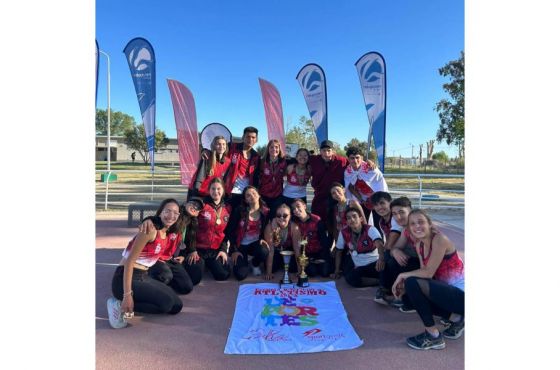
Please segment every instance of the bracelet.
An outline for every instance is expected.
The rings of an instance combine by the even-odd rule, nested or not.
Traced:
[[[131,291],[127,293],[123,293],[123,300],[124,298],[124,297],[129,295],[132,296],[133,296],[133,292],[131,289]]]

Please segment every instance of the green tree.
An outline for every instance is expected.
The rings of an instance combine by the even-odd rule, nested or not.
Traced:
[[[436,135],[436,139],[440,144],[444,139],[448,145],[456,145],[460,147],[459,156],[462,157],[464,152],[464,53],[462,50],[459,60],[452,60],[443,67],[438,70],[441,76],[450,78],[450,82],[443,84],[443,88],[449,95],[451,99],[443,99],[438,102],[435,109],[438,113],[440,120],[440,125]]]
[[[313,121],[304,116],[301,116],[296,126],[287,130],[285,137],[287,143],[294,143],[311,151],[312,150],[317,153],[318,151],[317,141],[313,124]]]
[[[432,157],[433,160],[441,162],[446,163],[449,161],[448,155],[443,151],[439,151],[439,152],[434,153]]]
[[[136,124],[135,119],[131,116],[122,112],[118,111],[111,110],[111,136],[123,136],[126,131],[132,129]],[[96,135],[107,135],[107,110],[97,109],[96,112]]]
[[[346,152],[350,147],[358,147],[364,154],[364,159],[367,151],[367,142],[365,141],[360,141],[360,140],[356,138],[352,138],[344,147],[344,156]],[[368,159],[372,159],[375,163],[377,160],[376,150],[370,150],[369,153]]]
[[[125,131],[124,136],[125,137],[124,141],[128,148],[137,151],[141,156],[145,164],[147,164],[149,159],[149,154],[145,135],[144,126],[141,124],[135,126],[131,129]],[[160,149],[164,148],[168,145],[169,141],[164,132],[156,128],[155,141],[155,150],[156,152]]]

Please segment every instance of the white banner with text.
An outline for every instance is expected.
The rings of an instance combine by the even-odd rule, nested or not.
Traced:
[[[245,284],[240,286],[232,325],[225,348],[224,354],[281,354],[347,350],[357,348],[363,344],[348,320],[347,316],[334,282],[313,283],[310,287],[300,288],[296,286],[279,288],[278,284],[265,283],[259,284]]]

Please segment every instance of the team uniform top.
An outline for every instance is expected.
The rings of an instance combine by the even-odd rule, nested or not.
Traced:
[[[171,233],[167,234],[166,238],[162,238],[160,231],[156,231],[156,238],[152,241],[147,243],[142,250],[135,263],[147,267],[153,266],[164,252],[169,248],[173,248],[173,244],[176,247],[180,237],[177,233]],[[122,254],[123,258],[128,258],[132,249],[136,236],[128,243]]]
[[[367,162],[362,162],[360,166],[357,170],[354,170],[351,165],[347,166],[344,172],[344,181],[346,189],[346,197],[350,200],[356,200],[360,203],[362,203],[369,199],[375,192],[382,191],[388,192],[388,187],[382,173],[378,168],[372,169],[369,166]],[[360,199],[357,199],[355,195],[348,190],[350,184],[354,185],[360,195]]]
[[[364,225],[357,239],[352,237],[353,232],[349,227],[345,227],[339,234],[336,244],[336,248],[340,250],[347,249],[349,252],[356,267],[366,266],[367,265],[376,262],[378,258],[378,251],[374,243],[377,240],[383,240],[379,232],[375,227],[368,225]]]
[[[465,280],[464,277],[464,264],[458,254],[457,249],[455,251],[444,256],[433,277],[433,279],[441,281],[458,288],[464,291]],[[424,257],[424,245],[421,241],[419,248],[420,256],[425,267],[432,253],[432,248],[426,257]],[[436,231],[432,237],[432,241],[437,233]]]
[[[307,167],[303,176],[297,174],[296,165],[293,165],[292,171],[287,173],[287,180],[283,192],[283,196],[290,198],[302,198],[306,197],[307,193],[306,188],[309,181],[311,177],[311,172]]]

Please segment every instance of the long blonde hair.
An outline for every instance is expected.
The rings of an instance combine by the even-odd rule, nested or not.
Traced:
[[[207,175],[211,176],[214,175],[214,168],[218,159],[218,154],[216,150],[216,145],[219,139],[220,140],[224,140],[226,143],[226,149],[223,155],[224,156],[226,156],[228,152],[228,148],[227,141],[224,136],[218,135],[220,136],[215,136],[211,144],[211,155],[209,159],[210,159],[207,163],[206,171]]]
[[[263,161],[266,162],[270,162],[270,155],[269,150],[272,145],[277,144],[279,147],[279,152],[278,159],[280,162],[283,158],[284,160],[284,153],[282,149],[281,143],[276,139],[271,139],[267,145],[265,154],[263,157]]]

